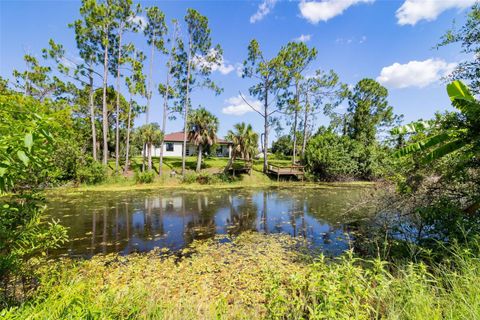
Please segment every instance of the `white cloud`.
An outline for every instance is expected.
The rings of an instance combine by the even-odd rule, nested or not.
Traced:
[[[236,73],[238,77],[242,77],[243,73],[244,65],[240,63],[236,63],[235,66]]]
[[[306,34],[308,35],[301,34],[300,36],[294,39],[294,41],[301,42],[306,42],[310,41],[312,36],[311,34]]]
[[[442,77],[451,73],[455,67],[457,63],[448,63],[440,59],[428,59],[423,61],[411,61],[405,64],[395,63],[389,66],[382,68],[380,75],[376,79],[382,84],[396,88],[416,87],[423,88],[437,81]]]
[[[351,6],[360,3],[371,3],[376,0],[331,0],[311,1],[307,1],[303,0],[299,3],[299,7],[301,14],[301,16],[306,19],[311,23],[316,24],[321,21],[327,21],[332,18],[343,13],[347,9]]]
[[[464,9],[473,5],[478,0],[405,0],[401,7],[396,12],[396,16],[400,25],[406,25],[408,24],[413,25],[422,20],[433,21],[443,12],[449,9]]]
[[[129,19],[129,22],[132,22],[138,26],[139,26],[139,28],[143,30],[146,26],[147,25],[147,21],[146,17],[142,16],[136,16],[134,17]]]
[[[193,58],[193,63],[203,68],[204,67],[209,68],[213,72],[217,71],[224,75],[226,75],[235,70],[235,68],[232,64],[228,64],[228,62],[221,56],[218,57],[218,63],[211,62],[214,57],[219,54],[214,48],[211,48],[207,56],[197,56]]]
[[[74,69],[77,65],[71,60],[68,59],[64,57],[61,57],[60,59],[60,63],[64,65],[66,67],[70,69]]]
[[[343,45],[348,45],[354,43],[362,44],[367,41],[367,37],[366,36],[362,36],[358,41],[355,37],[349,38],[337,38],[335,41],[336,44]]]
[[[253,111],[252,107],[258,111],[262,109],[262,105],[260,101],[256,100],[246,99],[248,102],[248,104],[244,101],[240,95],[232,97],[224,101],[229,105],[222,109],[222,113],[229,115],[240,116]]]
[[[263,19],[265,16],[269,14],[276,4],[277,0],[263,0],[263,1],[259,6],[255,14],[253,14],[250,18],[250,23],[254,23],[259,21]]]

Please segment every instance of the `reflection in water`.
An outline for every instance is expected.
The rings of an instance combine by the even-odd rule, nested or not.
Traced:
[[[370,190],[362,188],[337,188],[327,189],[301,189],[216,190],[204,192],[174,191],[139,191],[124,193],[85,193],[81,195],[50,199],[48,213],[69,228],[70,242],[59,253],[88,256],[98,253],[118,252],[124,254],[139,251],[147,251],[157,247],[164,247],[176,250],[181,248],[196,239],[204,239],[212,237],[216,234],[238,234],[244,231],[257,231],[267,233],[286,233],[295,237],[300,236],[309,240],[313,245],[322,249],[328,254],[338,254],[348,248],[353,237],[347,233],[350,227],[354,228],[369,213],[365,210],[350,210]]]

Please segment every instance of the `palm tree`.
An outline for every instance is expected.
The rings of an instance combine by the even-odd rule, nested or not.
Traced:
[[[248,160],[252,159],[255,154],[258,150],[258,134],[254,132],[250,124],[246,124],[243,122],[234,125],[234,131],[230,130],[227,135],[227,140],[233,143],[232,155],[225,169],[226,173],[231,167],[236,158],[239,157]]]
[[[146,151],[144,150],[147,154],[148,159],[148,170],[152,170],[152,166],[151,157],[152,157],[151,152],[152,146],[161,141],[163,137],[163,133],[160,129],[159,123],[150,123],[142,126],[138,128],[138,134],[141,140],[143,145],[146,146]]]
[[[188,140],[192,142],[196,145],[198,149],[197,156],[197,161],[196,172],[199,172],[201,168],[202,158],[202,153],[204,149],[204,146],[209,146],[213,145],[216,141],[216,134],[218,129],[219,123],[218,118],[209,112],[204,108],[200,108],[193,111],[189,116],[189,120],[187,124],[188,136]]]

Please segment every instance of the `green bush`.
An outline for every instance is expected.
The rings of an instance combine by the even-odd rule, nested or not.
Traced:
[[[151,170],[142,172],[140,171],[136,171],[134,177],[135,183],[140,184],[144,184],[153,183],[155,179],[155,171]]]
[[[304,161],[311,173],[319,179],[328,181],[357,179],[374,180],[391,174],[392,163],[388,148],[379,145],[375,143],[369,146],[365,146],[361,143],[347,136],[340,136],[331,131],[327,131],[322,133],[318,134],[309,141],[306,148]]]
[[[0,201],[0,309],[7,305],[26,298],[35,286],[36,280],[36,271],[41,261],[36,257],[47,256],[49,250],[57,248],[68,239],[66,229],[54,221],[49,222],[41,221],[44,207],[43,199],[34,195],[23,195],[11,198],[5,201]],[[22,286],[18,286],[19,282],[23,282]]]
[[[226,183],[231,182],[235,180],[234,178],[226,174],[222,173],[218,174],[204,173],[186,173],[184,180],[183,178],[183,183],[187,184],[198,183],[204,185],[220,183]]]
[[[88,184],[95,184],[100,183],[106,180],[107,176],[107,168],[99,162],[93,162],[93,161],[86,165],[82,165],[77,168],[77,181]]]
[[[313,137],[308,143],[305,152],[305,161],[308,168],[313,174],[323,180],[341,180],[356,177],[359,171],[359,166],[355,158],[355,152],[358,148],[355,141],[347,137],[341,137],[332,132],[327,132]]]

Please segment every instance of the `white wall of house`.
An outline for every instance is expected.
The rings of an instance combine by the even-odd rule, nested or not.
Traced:
[[[165,142],[163,146],[163,153],[165,157],[182,157],[183,142]],[[230,157],[229,145],[220,145],[214,154],[214,156],[226,157]],[[187,143],[187,156],[196,155],[197,151],[197,146],[193,145],[194,144]],[[152,157],[156,157],[160,156],[160,147],[152,146]]]

